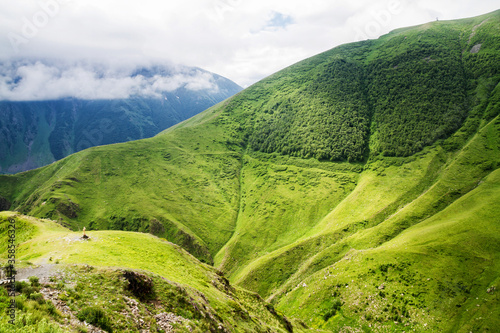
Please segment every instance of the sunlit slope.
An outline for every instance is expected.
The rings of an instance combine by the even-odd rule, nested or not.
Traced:
[[[2,244],[6,244],[8,218],[16,220],[16,227],[20,232],[16,233],[16,241],[19,245],[16,251],[16,258],[22,266],[28,262],[35,265],[55,263],[57,261],[62,264],[79,263],[107,267],[118,267],[136,269],[142,269],[159,274],[169,279],[197,287],[205,284],[214,270],[208,266],[200,265],[198,260],[177,246],[148,234],[117,231],[101,231],[85,232],[91,238],[88,242],[81,238],[83,234],[82,232],[73,232],[50,220],[41,220],[8,212],[2,212],[0,216],[2,223]],[[2,258],[6,259],[6,249],[2,247]],[[185,278],[189,276],[193,278]]]
[[[279,302],[279,307],[291,314],[298,314],[314,320],[318,327],[337,329],[352,322],[351,318],[357,318],[357,326],[366,325],[380,326],[386,325],[403,330],[406,323],[419,331],[428,329],[441,332],[495,331],[500,325],[500,315],[498,288],[500,280],[500,224],[498,218],[500,211],[500,172],[497,170],[489,175],[473,190],[440,212],[409,228],[393,239],[373,248],[352,247],[341,260],[336,261],[290,288],[289,292]],[[331,311],[336,299],[343,305],[329,318],[324,316]],[[358,239],[362,237],[353,237],[353,243]]]
[[[129,230],[150,232],[162,236],[187,248],[199,258],[211,263],[211,253],[215,253],[231,236],[237,214],[239,184],[237,180],[240,164],[240,154],[227,147],[225,140],[230,135],[212,124],[186,130],[181,128],[155,138],[127,143],[93,148],[71,156],[47,167],[14,176],[3,176],[2,186],[11,186],[15,189],[14,196],[18,198],[14,203],[17,209],[32,215],[60,220],[73,228]]]
[[[304,277],[339,260],[352,248],[363,249],[375,247],[393,238],[409,227],[421,222],[437,213],[477,186],[492,170],[491,166],[500,163],[500,121],[498,117],[480,131],[464,148],[445,163],[440,147],[421,154],[415,161],[408,161],[401,166],[385,166],[379,162],[363,173],[358,185],[345,200],[344,200],[311,231],[291,246],[284,247],[259,258],[243,269],[236,279],[246,286],[251,286],[260,292],[268,295],[276,292],[276,286],[289,279],[277,294],[284,292],[297,284]]]
[[[157,237],[142,233],[118,231],[93,231],[85,233],[91,238],[82,240],[82,232],[72,232],[49,220],[41,220],[4,211],[0,216],[0,234],[1,244],[6,244],[7,231],[10,220],[14,219],[19,232],[16,236],[18,246],[16,251],[17,269],[24,267],[47,267],[56,275],[69,272],[59,283],[69,283],[64,281],[73,280],[72,287],[66,287],[66,291],[77,295],[70,307],[75,313],[87,304],[97,304],[110,318],[114,331],[121,331],[124,319],[129,322],[131,318],[120,318],[120,310],[128,307],[123,297],[117,297],[118,288],[127,288],[123,285],[123,272],[132,270],[152,277],[153,289],[149,294],[131,296],[127,290],[120,292],[131,297],[136,296],[140,302],[150,306],[148,311],[136,315],[147,319],[151,311],[162,311],[150,305],[160,305],[165,298],[170,297],[170,311],[177,315],[186,316],[192,329],[197,332],[217,330],[227,332],[285,332],[293,325],[256,295],[230,285],[224,277],[214,268],[202,263],[178,246]],[[7,261],[7,252],[5,248],[0,248],[0,262]],[[17,316],[21,318],[28,309],[20,307]],[[10,328],[3,321],[4,316],[0,321],[0,328]],[[55,311],[50,321],[60,321]],[[95,279],[93,288],[86,279]],[[84,286],[91,287],[85,292],[81,292]],[[1,307],[6,299],[0,298]],[[67,298],[60,297],[61,300],[69,302]],[[61,286],[51,286],[57,290]],[[26,304],[28,300],[19,300]],[[149,303],[152,299],[157,303]]]

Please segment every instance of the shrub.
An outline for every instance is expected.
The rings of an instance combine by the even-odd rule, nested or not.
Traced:
[[[82,326],[78,326],[77,329],[78,332],[83,333],[87,333],[88,331],[86,327]]]
[[[29,294],[29,299],[33,300],[40,304],[44,304],[45,302],[44,298],[42,294],[37,292],[36,292]]]
[[[161,235],[165,233],[165,229],[163,224],[159,221],[158,220],[153,218],[154,219],[150,220],[149,228],[149,232],[154,235]]]
[[[97,307],[86,307],[80,311],[77,315],[77,317],[80,321],[84,321],[100,328],[108,332],[112,332],[111,322],[109,318],[108,318],[103,310]]]
[[[18,296],[16,297],[15,298],[15,303],[16,309],[20,310],[22,311],[26,309],[26,303],[25,305],[26,298],[23,296]]]
[[[39,316],[32,314],[20,314],[16,319],[14,326],[9,323],[0,323],[0,332],[12,332],[35,333],[64,333],[63,329],[59,327],[56,323],[52,323],[45,318],[40,318]]]
[[[33,276],[29,277],[29,279],[31,286],[36,287],[40,286],[39,279],[37,276]]]
[[[20,293],[24,295],[29,298],[31,294],[36,292],[37,290],[38,292],[38,288],[31,286],[27,282],[23,281],[16,281],[15,284],[15,290]]]
[[[324,314],[323,318],[326,322],[327,321],[332,317],[335,316],[342,306],[342,302],[340,300],[336,299],[332,304],[331,308]]]
[[[47,312],[54,317],[59,317],[60,315],[57,310],[57,309],[53,303],[49,301],[47,301],[46,306]]]
[[[28,283],[24,281],[16,281],[15,284],[15,288],[16,292],[22,293],[22,291],[28,287],[29,287]]]

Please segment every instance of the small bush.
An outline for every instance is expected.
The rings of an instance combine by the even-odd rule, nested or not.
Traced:
[[[35,292],[29,295],[29,299],[33,300],[40,304],[44,304],[45,302],[44,298],[42,294],[37,292]]]
[[[55,323],[51,323],[47,318],[41,318],[39,315],[31,314],[21,314],[17,317],[14,325],[5,323],[0,323],[0,332],[15,332],[38,333],[62,333],[65,331]]]
[[[60,315],[60,314],[57,310],[57,309],[53,303],[49,301],[47,301],[46,306],[47,312],[54,317],[59,317]]]
[[[161,235],[165,233],[165,228],[163,224],[159,221],[158,220],[153,218],[154,219],[150,220],[149,228],[149,232],[154,235]]]
[[[23,281],[16,281],[15,284],[15,288],[16,292],[22,293],[22,290],[29,286],[27,282]]]
[[[26,299],[24,296],[18,296],[16,297],[15,298],[15,303],[16,309],[20,310],[22,311],[26,309],[26,303],[25,305]]]
[[[29,298],[31,294],[37,292],[38,290],[38,288],[32,286],[26,282],[24,281],[16,281],[15,284],[15,290],[20,293],[24,295]]]
[[[87,333],[88,331],[86,327],[82,326],[78,326],[77,329],[78,332],[83,333]]]
[[[323,317],[324,321],[328,321],[331,317],[335,316],[342,306],[342,302],[340,300],[336,299],[333,303],[330,309],[325,313]]]
[[[112,331],[111,322],[102,309],[95,307],[88,307],[81,310],[77,315],[77,317],[80,321],[84,321],[93,325],[99,327],[104,330],[111,333]]]
[[[69,298],[68,297],[65,293],[60,293],[58,297],[60,300],[65,302],[68,301]]]
[[[9,278],[16,275],[17,273],[14,266],[10,264],[6,264],[4,267],[0,266],[0,270],[3,270],[6,277]]]
[[[29,279],[31,286],[35,287],[39,287],[40,286],[39,279],[37,276],[32,276],[30,277],[29,278]]]
[[[72,301],[81,299],[81,295],[80,293],[76,291],[76,289],[67,288],[66,291],[68,299],[72,300]]]

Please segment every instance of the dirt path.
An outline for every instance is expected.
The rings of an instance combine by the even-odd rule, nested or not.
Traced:
[[[17,269],[16,281],[26,280],[32,276],[38,276],[40,283],[46,283],[50,281],[50,277],[57,275],[60,271],[58,265],[54,264],[43,264],[37,266]]]

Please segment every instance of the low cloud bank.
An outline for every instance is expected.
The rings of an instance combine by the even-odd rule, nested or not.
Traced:
[[[197,69],[182,67],[152,67],[155,69],[135,68],[114,68],[96,64],[91,65],[85,64],[53,64],[38,61],[34,62],[14,62],[0,64],[0,100],[15,101],[30,101],[53,100],[65,98],[74,98],[87,100],[104,99],[123,99],[137,96],[157,98],[161,98],[164,93],[173,92],[179,89],[185,89],[193,91],[207,90],[217,92],[218,88],[213,74]]]

